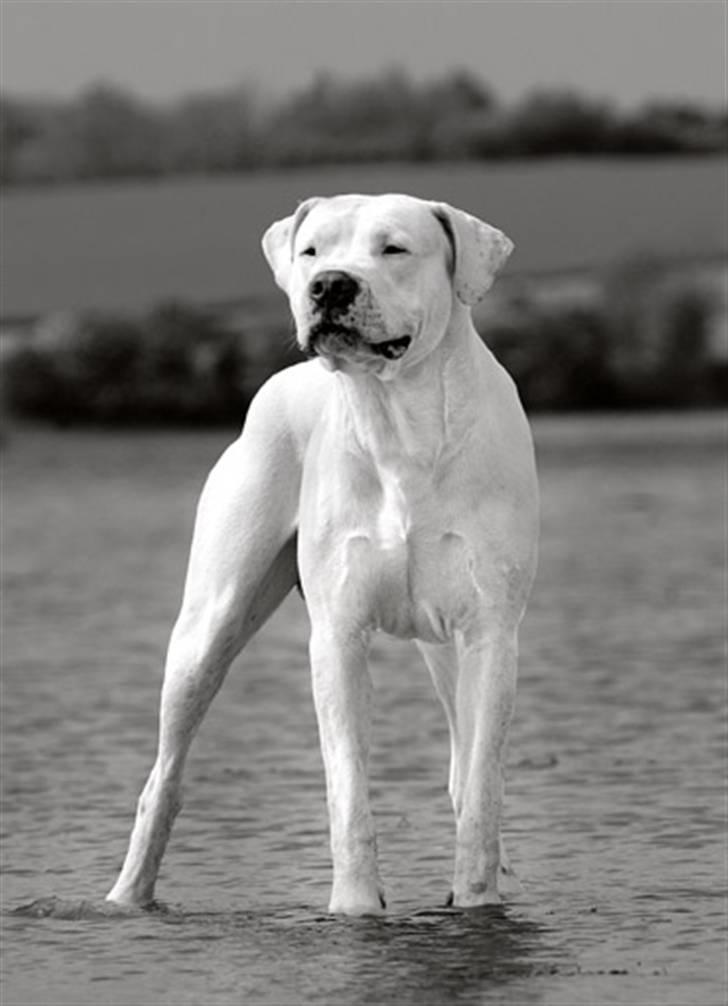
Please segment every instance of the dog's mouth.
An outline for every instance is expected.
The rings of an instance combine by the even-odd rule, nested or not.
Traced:
[[[383,356],[388,359],[399,359],[404,355],[412,341],[410,336],[406,335],[398,338],[368,344],[375,354]]]
[[[319,323],[311,329],[306,347],[307,356],[339,356],[348,352],[364,350],[389,360],[399,359],[405,354],[412,341],[412,337],[407,335],[401,337],[373,342],[365,338],[357,328],[340,325]]]

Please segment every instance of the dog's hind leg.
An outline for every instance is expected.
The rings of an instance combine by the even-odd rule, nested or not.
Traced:
[[[454,643],[434,644],[417,640],[416,645],[422,655],[430,673],[437,694],[444,708],[448,724],[450,737],[450,761],[448,787],[450,798],[454,801],[457,788],[457,732],[456,709],[457,667],[457,651]]]
[[[119,877],[106,899],[124,904],[144,906],[153,902],[155,881],[175,816],[181,807],[181,776],[190,744],[234,657],[297,582],[295,527],[300,479],[299,454],[281,422],[275,430],[276,413],[271,415],[264,396],[262,404],[253,403],[242,436],[225,453],[211,473],[200,499],[182,607],[170,639],[161,698],[157,759],[140,797],[127,855]]]
[[[136,817],[125,861],[117,882],[107,896],[108,900],[126,904],[147,905],[153,901],[155,881],[174,820],[181,807],[181,783],[185,759],[194,736],[234,657],[296,583],[296,544],[294,535],[281,549],[264,575],[242,618],[237,607],[208,605],[197,612],[183,610],[170,639],[160,704],[158,749],[156,760],[138,802]]]

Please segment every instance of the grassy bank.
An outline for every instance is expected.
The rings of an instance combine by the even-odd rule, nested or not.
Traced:
[[[567,159],[503,164],[361,165],[158,182],[91,185],[54,190],[10,191],[1,198],[0,263],[3,317],[32,316],[58,310],[142,311],[169,299],[213,304],[230,299],[276,296],[275,286],[260,249],[260,238],[271,222],[288,214],[306,197],[344,192],[401,192],[451,203],[504,229],[517,246],[503,278],[604,269],[634,253],[650,253],[669,260],[718,258],[728,253],[725,157],[707,157],[685,160],[636,161]]]

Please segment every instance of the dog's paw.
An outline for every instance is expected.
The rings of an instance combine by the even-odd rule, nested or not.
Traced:
[[[468,885],[466,889],[462,891],[451,890],[446,902],[446,907],[468,909],[501,904],[501,895],[494,885],[488,885],[484,882],[476,882]]]
[[[380,888],[368,889],[360,885],[352,886],[336,885],[333,891],[329,907],[329,913],[354,917],[383,915],[387,906],[383,892]]]

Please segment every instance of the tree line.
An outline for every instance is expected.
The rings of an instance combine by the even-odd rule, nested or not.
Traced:
[[[278,101],[262,100],[253,87],[238,87],[214,93],[193,95],[165,105],[152,104],[116,86],[101,82],[66,101],[8,96],[0,100],[0,181],[7,185],[230,172],[292,166],[377,160],[416,161],[516,158],[573,155],[584,156],[690,154],[727,151],[728,119],[725,108],[713,108],[685,101],[659,101],[626,111],[607,101],[565,89],[537,90],[511,105],[502,103],[492,88],[475,75],[462,70],[419,84],[397,69],[375,77],[351,81],[320,73],[310,84]]]

